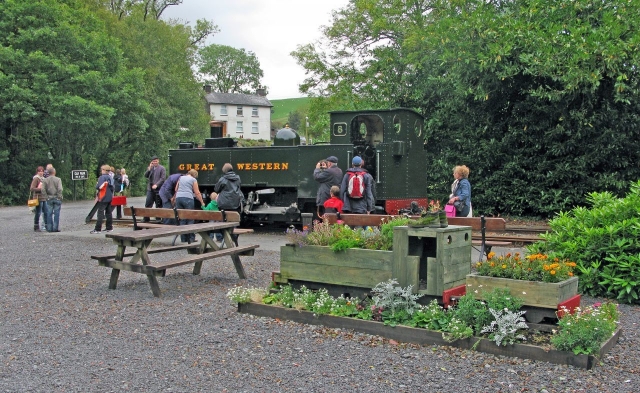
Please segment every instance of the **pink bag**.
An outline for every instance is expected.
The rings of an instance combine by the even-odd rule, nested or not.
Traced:
[[[449,217],[455,217],[456,215],[456,211],[455,206],[451,204],[446,204],[445,207],[446,216]]]

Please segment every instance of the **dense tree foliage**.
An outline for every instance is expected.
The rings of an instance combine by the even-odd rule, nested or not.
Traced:
[[[377,108],[404,106],[418,108],[427,118],[427,147],[432,156],[427,173],[434,197],[445,198],[451,179],[451,167],[462,162],[471,168],[475,212],[546,216],[581,203],[585,194],[594,191],[609,191],[619,194],[628,189],[629,181],[640,178],[640,124],[638,102],[638,45],[640,41],[640,6],[637,2],[577,0],[569,1],[530,0],[526,1],[352,0],[347,7],[334,13],[332,25],[326,29],[326,47],[317,43],[298,48],[293,54],[308,71],[309,77],[301,86],[301,90],[323,97],[344,109],[366,106]]]
[[[199,50],[197,60],[198,70],[201,76],[201,81],[212,86],[214,92],[254,94],[257,89],[261,87],[260,80],[263,76],[263,72],[256,56],[253,52],[242,49],[237,49],[229,46],[212,44],[204,47]]]
[[[176,146],[179,140],[201,139],[206,133],[207,118],[202,101],[202,88],[196,81],[191,70],[197,44],[208,33],[217,29],[211,22],[199,21],[195,28],[158,20],[162,10],[172,2],[147,1],[107,2],[100,0],[8,0],[0,3],[0,105],[0,128],[2,132],[0,142],[0,204],[23,203],[36,166],[52,162],[64,182],[67,197],[72,188],[69,178],[70,169],[89,169],[94,177],[99,165],[104,163],[127,168],[133,183],[143,189],[142,173],[151,155],[166,156],[168,148]],[[118,3],[126,7],[126,12],[115,13],[107,7]]]

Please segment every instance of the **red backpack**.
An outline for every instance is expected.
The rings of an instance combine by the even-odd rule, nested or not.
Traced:
[[[355,199],[360,199],[364,197],[365,184],[364,180],[364,176],[365,172],[357,172],[347,171],[349,178],[347,189],[347,194],[350,198]]]

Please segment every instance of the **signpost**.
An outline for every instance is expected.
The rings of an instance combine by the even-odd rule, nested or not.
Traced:
[[[88,170],[71,170],[72,180],[87,180],[88,178]]]
[[[83,194],[85,190],[85,182],[88,178],[88,170],[72,170],[71,173],[71,177],[74,182],[74,188],[73,192],[74,196],[74,202],[76,199],[76,185],[75,181],[80,180],[84,181],[83,182]]]

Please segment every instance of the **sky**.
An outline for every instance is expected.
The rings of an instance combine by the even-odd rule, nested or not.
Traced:
[[[305,71],[290,54],[297,46],[314,42],[322,36],[320,29],[322,25],[329,25],[331,18],[331,11],[345,7],[349,1],[345,0],[236,0],[232,1],[214,0],[183,0],[183,4],[168,7],[162,15],[163,20],[176,19],[183,23],[194,25],[197,19],[205,19],[213,21],[218,27],[220,32],[207,39],[206,45],[215,44],[225,45],[255,53],[259,61],[264,74],[261,82],[268,87],[268,99],[298,98],[303,96],[298,90],[298,85],[302,83],[305,77]]]

